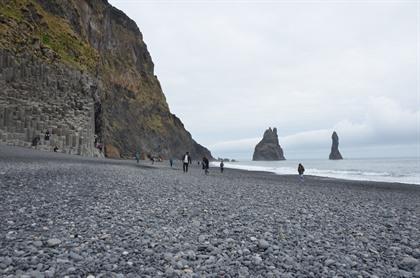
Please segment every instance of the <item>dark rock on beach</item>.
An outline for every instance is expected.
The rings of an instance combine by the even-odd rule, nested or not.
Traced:
[[[270,161],[285,160],[282,148],[280,147],[276,128],[271,129],[271,127],[264,132],[263,139],[256,145],[253,156],[253,161]]]
[[[343,159],[343,158],[338,148],[339,144],[339,138],[336,132],[334,131],[332,135],[332,142],[331,151],[329,157],[330,160],[339,160]]]

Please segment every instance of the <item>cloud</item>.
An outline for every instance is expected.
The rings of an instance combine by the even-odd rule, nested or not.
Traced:
[[[416,110],[404,109],[396,101],[386,97],[372,97],[368,99],[369,103],[364,122],[360,123],[355,123],[349,120],[340,121],[334,128],[339,131],[344,136],[354,145],[375,144],[382,145],[389,144],[420,143],[419,133],[420,131],[420,109]]]
[[[278,126],[281,143],[286,154],[299,151],[321,150],[328,153],[331,133],[335,128],[339,134],[342,148],[371,146],[375,144],[414,144],[419,127],[418,111],[420,104],[418,88],[418,19],[416,2],[406,1],[358,1],[354,2],[308,1],[218,1],[140,1],[110,0],[110,3],[121,9],[137,22],[154,60],[156,73],[159,79],[172,112],[180,118],[196,140],[218,154],[233,153],[250,157],[256,143],[267,126]]]
[[[338,122],[332,127],[328,129],[321,129],[305,131],[279,137],[280,143],[285,152],[293,152],[322,151],[327,152],[331,145],[331,135],[334,130],[338,132],[340,139],[340,149],[345,150],[369,145],[379,147],[398,145],[404,144],[413,145],[420,145],[420,110],[414,111],[402,108],[397,102],[385,97],[372,97],[368,99],[368,109],[362,122],[355,122],[346,119]],[[249,138],[219,142],[210,147],[216,153],[232,152],[245,154],[249,157],[251,156],[255,146],[262,138]],[[413,155],[415,155],[416,150],[413,150]]]

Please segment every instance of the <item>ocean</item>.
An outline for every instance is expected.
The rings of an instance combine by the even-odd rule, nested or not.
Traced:
[[[362,159],[347,159],[334,161],[326,159],[311,159],[276,161],[251,161],[225,162],[225,168],[239,169],[251,171],[263,171],[270,172],[281,175],[284,174],[297,174],[297,168],[299,163],[303,164],[305,168],[305,175],[310,175],[351,180],[360,180],[386,182],[393,182],[415,184],[420,185],[420,158],[364,158]],[[219,166],[219,162],[213,162],[212,166]]]

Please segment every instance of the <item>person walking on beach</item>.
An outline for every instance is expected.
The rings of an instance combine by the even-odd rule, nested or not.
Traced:
[[[202,162],[203,168],[205,175],[208,175],[209,171],[208,168],[209,170],[209,159],[208,161],[207,157],[203,157]]]
[[[32,146],[36,148],[40,141],[41,140],[39,135],[38,135],[34,137],[32,141]]]
[[[301,163],[299,163],[298,167],[298,171],[299,177],[302,182],[304,181],[304,176],[303,176],[305,169]]]
[[[138,150],[135,154],[135,158],[138,165],[140,158],[140,154]]]
[[[189,153],[190,152],[186,152],[182,158],[183,166],[183,171],[184,173],[188,172],[188,168],[190,161],[191,163],[191,159]]]
[[[47,130],[45,134],[44,139],[45,141],[49,141],[50,137],[50,133],[48,129]]]
[[[223,159],[220,164],[220,170],[222,174],[224,170],[224,164]]]

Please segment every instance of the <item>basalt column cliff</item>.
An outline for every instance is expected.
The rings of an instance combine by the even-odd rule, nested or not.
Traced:
[[[165,157],[179,157],[186,151],[190,151],[194,157],[211,156],[208,150],[194,141],[179,119],[171,113],[158,80],[154,73],[154,65],[138,28],[134,22],[123,13],[103,0],[2,0],[0,7],[0,141],[8,144],[30,146],[35,137],[40,136],[40,147],[49,150],[56,146],[63,152],[86,155],[100,155],[97,146],[104,146],[110,156],[130,157],[137,150],[144,154],[157,155]],[[48,141],[44,136],[47,129],[51,135]]]

